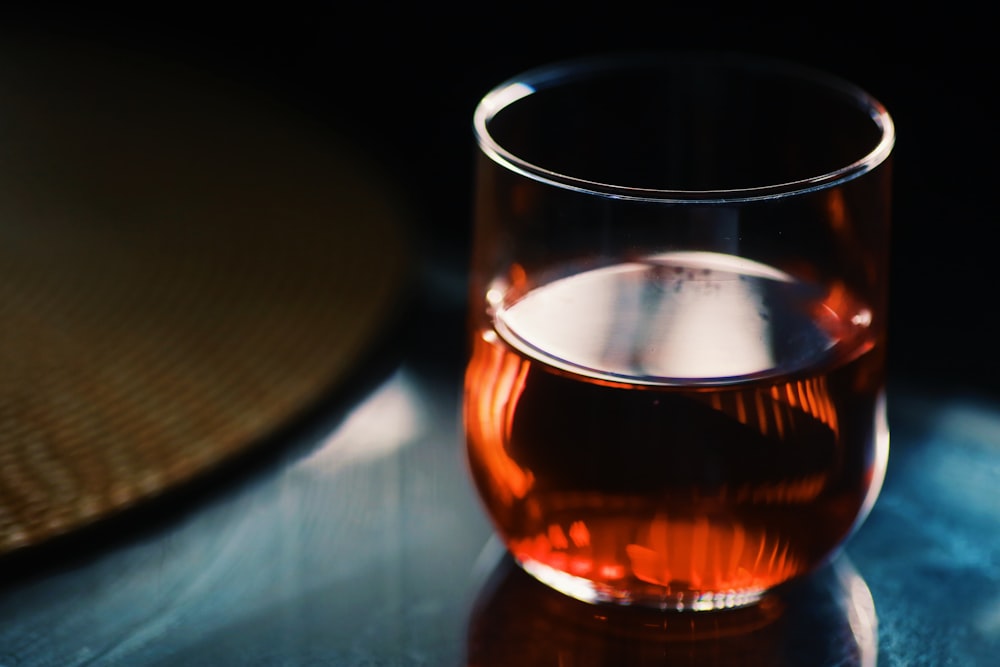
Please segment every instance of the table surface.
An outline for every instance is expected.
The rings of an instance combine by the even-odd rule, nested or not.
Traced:
[[[975,396],[944,396],[909,385],[890,392],[891,455],[885,485],[871,514],[834,563],[754,609],[734,612],[663,615],[592,607],[550,592],[512,566],[493,534],[466,474],[459,420],[461,381],[461,313],[421,303],[352,382],[270,446],[209,479],[96,528],[3,564],[0,594],[0,665],[353,665],[620,665],[625,664],[990,665],[1000,646],[1000,407]]]

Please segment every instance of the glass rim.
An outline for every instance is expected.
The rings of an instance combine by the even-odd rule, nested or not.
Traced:
[[[666,203],[726,204],[779,199],[830,188],[868,173],[884,162],[892,151],[895,141],[894,121],[883,104],[859,86],[831,73],[787,60],[735,52],[684,52],[667,52],[615,54],[559,61],[528,70],[495,86],[478,102],[473,115],[473,130],[479,148],[485,155],[504,168],[536,181],[560,188],[613,199]],[[684,61],[728,63],[746,71],[759,70],[780,74],[790,80],[807,83],[840,95],[845,102],[853,102],[860,112],[866,112],[880,133],[879,140],[869,152],[850,163],[822,174],[780,183],[742,188],[698,189],[643,188],[594,181],[551,170],[520,157],[503,146],[490,134],[489,123],[500,111],[537,92],[559,85],[570,77],[574,80],[581,80],[596,72],[645,65],[674,64]]]

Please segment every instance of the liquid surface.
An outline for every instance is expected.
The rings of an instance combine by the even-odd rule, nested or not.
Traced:
[[[471,472],[489,513],[519,564],[537,577],[580,599],[680,608],[706,609],[748,604],[772,586],[817,567],[844,539],[875,498],[884,470],[887,439],[878,426],[882,381],[881,350],[868,330],[871,314],[842,290],[801,283],[770,267],[728,256],[705,253],[678,253],[569,276],[528,292],[512,303],[496,303],[495,318],[476,333],[466,378],[465,419]]]
[[[826,292],[820,286],[799,282],[779,270],[742,258],[710,252],[688,252],[667,254],[572,275],[537,288],[518,301],[496,308],[495,328],[512,346],[553,366],[601,379],[657,384],[717,383],[733,379],[786,374],[819,362],[835,345],[854,342],[871,316],[863,307],[838,300],[839,314],[823,301]]]

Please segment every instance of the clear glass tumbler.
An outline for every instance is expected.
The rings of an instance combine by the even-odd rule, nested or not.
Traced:
[[[553,64],[512,79],[486,94],[475,111],[474,130],[479,146],[469,312],[470,353],[465,381],[464,413],[469,469],[488,514],[520,567],[555,589],[582,600],[695,611],[750,605],[776,585],[816,569],[836,552],[869,511],[881,487],[888,450],[884,395],[892,121],[883,105],[851,83],[794,64],[732,54],[665,54],[600,58]]]

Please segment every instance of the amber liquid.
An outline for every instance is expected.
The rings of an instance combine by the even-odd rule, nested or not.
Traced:
[[[490,306],[475,334],[465,384],[465,419],[470,470],[490,517],[518,563],[537,578],[578,599],[685,609],[712,609],[750,604],[772,587],[815,568],[831,556],[867,512],[882,482],[888,439],[881,421],[882,351],[871,328],[872,314],[843,290],[802,283],[769,267],[722,255],[678,253],[578,274],[501,298],[491,289]]]

